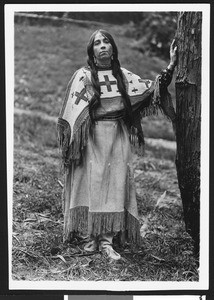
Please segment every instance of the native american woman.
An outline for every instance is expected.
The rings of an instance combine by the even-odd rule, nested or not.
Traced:
[[[109,257],[116,260],[120,258],[120,254],[116,252],[112,245],[115,236],[121,235],[121,240],[134,244],[139,245],[141,240],[135,188],[132,158],[132,148],[138,149],[138,154],[143,154],[144,140],[141,124],[141,119],[145,116],[156,114],[159,108],[174,124],[176,118],[170,95],[167,88],[171,81],[174,68],[176,64],[176,47],[173,41],[170,50],[170,65],[156,77],[155,81],[144,79],[120,66],[117,47],[113,38],[109,33],[103,30],[98,30],[92,34],[87,47],[88,65],[77,70],[69,82],[57,125],[60,146],[62,153],[65,174],[64,197],[64,240],[71,240],[74,234],[81,236],[88,236],[88,241],[83,248],[87,251],[93,251],[97,249],[103,252]]]

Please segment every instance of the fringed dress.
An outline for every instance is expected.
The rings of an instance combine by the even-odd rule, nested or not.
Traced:
[[[88,103],[93,93],[90,77],[90,70],[84,68],[76,72],[69,84],[63,107],[59,118],[58,127],[61,144],[65,166],[64,211],[64,240],[69,240],[72,233],[97,236],[101,234],[112,233],[125,233],[128,241],[140,245],[140,229],[135,188],[131,144],[136,144],[136,139],[132,137],[124,121],[124,108],[121,94],[118,90],[116,78],[112,74],[112,70],[99,70],[98,74],[101,90],[101,106],[97,109],[95,124],[91,125],[88,110]],[[135,119],[139,122],[142,116],[155,113],[158,107],[157,102],[161,105],[160,99],[155,99],[153,94],[158,93],[153,81],[141,79],[136,75],[122,68],[127,90],[130,97]],[[158,77],[159,84],[166,87],[171,80],[171,75],[168,71]],[[166,106],[172,107],[168,100],[168,105],[164,106],[167,112]],[[83,106],[79,110],[78,106],[81,102]],[[76,107],[79,111],[75,112]],[[79,83],[83,85],[78,87]]]

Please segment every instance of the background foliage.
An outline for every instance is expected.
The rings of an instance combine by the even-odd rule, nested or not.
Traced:
[[[143,53],[150,55],[162,57],[164,59],[169,59],[169,46],[174,36],[177,24],[177,12],[110,12],[43,12],[39,12],[40,15],[51,16],[55,16],[59,18],[65,18],[83,20],[95,21],[112,24],[116,24],[121,25],[128,24],[126,35],[129,35],[135,38],[136,42],[134,43],[134,47]]]

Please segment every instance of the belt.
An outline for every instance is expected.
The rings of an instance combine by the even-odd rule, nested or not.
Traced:
[[[95,121],[109,121],[113,120],[111,121],[122,119],[124,118],[124,115],[120,113],[120,114],[109,115],[99,116],[95,117]]]

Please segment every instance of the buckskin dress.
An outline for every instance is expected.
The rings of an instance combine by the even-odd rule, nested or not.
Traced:
[[[81,161],[78,163],[71,159],[65,170],[64,201],[64,240],[69,240],[73,232],[83,235],[90,235],[97,236],[101,234],[111,233],[115,234],[125,232],[128,241],[140,245],[140,229],[135,189],[134,176],[130,138],[130,134],[121,113],[124,108],[121,94],[118,90],[116,78],[112,75],[112,70],[99,70],[98,75],[101,91],[101,104],[96,113],[96,121],[92,128],[88,115],[88,104],[93,93],[90,77],[90,70],[87,68],[82,68],[75,73],[69,84],[61,113],[59,119],[59,128],[63,121],[65,125],[61,133],[61,146],[66,144],[62,139],[66,136],[65,132],[70,132],[72,126],[72,110],[81,102],[84,107],[80,113],[83,115],[87,114],[83,119],[89,121],[85,125],[87,133],[82,131],[78,140],[83,138],[83,135],[87,135],[86,142],[78,147],[81,148]],[[125,69],[122,69],[127,90],[131,100],[131,104],[137,113],[142,112],[145,116],[149,110],[154,112],[154,107],[151,96],[155,94],[154,82],[147,80],[143,80],[138,76]],[[168,85],[172,77],[167,74],[168,78],[164,80],[164,76],[159,76],[162,80],[162,85]],[[71,139],[67,143],[67,148],[64,152],[66,156],[70,152],[69,147],[72,143]],[[77,92],[74,87],[82,81],[82,85]],[[69,110],[68,100],[72,103]],[[64,112],[67,107],[67,113]]]

